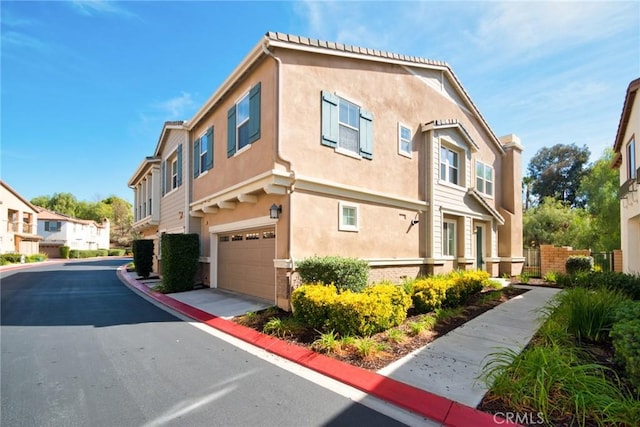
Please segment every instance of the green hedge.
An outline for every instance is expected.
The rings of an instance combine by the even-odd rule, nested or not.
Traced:
[[[153,240],[141,239],[133,240],[133,255],[136,272],[139,276],[145,279],[149,277],[153,267],[154,244]]]
[[[370,287],[361,292],[354,292],[347,290],[340,293],[334,285],[310,284],[297,288],[292,295],[292,303],[294,315],[303,322],[312,327],[323,332],[333,331],[343,336],[369,336],[375,333],[383,331],[398,325],[404,321],[407,311],[411,304],[411,300],[402,287],[388,284],[381,284]]]
[[[124,249],[109,249],[108,252],[108,256],[124,256],[126,252],[126,250]]]
[[[327,285],[334,284],[339,291],[350,290],[354,292],[361,292],[367,287],[368,281],[369,266],[366,261],[357,259],[337,256],[333,256],[319,257],[316,256],[304,259],[296,263],[296,268],[301,278],[303,283],[323,283]]]
[[[69,252],[69,258],[88,258],[99,257],[108,255],[108,249],[82,249],[84,250],[70,249]]]
[[[592,257],[588,256],[579,255],[577,256],[569,256],[565,263],[565,267],[568,275],[574,275],[580,272],[588,272],[593,270],[594,261]]]
[[[640,318],[626,320],[615,323],[612,328],[610,334],[614,348],[616,360],[623,365],[631,383],[640,390],[640,340],[637,338],[640,337]]]
[[[22,254],[18,253],[6,253],[4,254],[0,254],[0,260],[6,264],[16,263],[20,263],[21,261]]]
[[[162,268],[162,287],[164,292],[179,292],[193,289],[195,275],[197,271],[200,251],[199,246],[199,238],[198,234],[193,233],[191,234],[163,234],[161,238]]]
[[[583,287],[589,289],[593,289],[603,287],[614,290],[619,290],[634,300],[640,300],[640,275],[633,275],[614,272],[600,272],[592,271],[590,272],[581,272],[574,275],[562,274],[558,274],[557,280],[557,284],[563,288],[578,287]]]
[[[408,285],[412,290],[412,299],[415,309],[420,313],[427,313],[439,308],[451,308],[466,304],[472,296],[479,293],[483,288],[489,284],[489,273],[482,271],[459,271],[441,275],[419,279]]]
[[[61,258],[68,259],[70,256],[70,247],[68,246],[61,246],[59,250],[59,251]]]

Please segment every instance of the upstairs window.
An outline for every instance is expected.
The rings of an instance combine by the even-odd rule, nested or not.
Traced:
[[[635,141],[633,137],[629,143],[627,147],[627,165],[628,165],[627,169],[628,174],[627,175],[629,179],[635,179],[637,176],[636,162],[635,151]]]
[[[485,163],[476,160],[476,188],[479,192],[484,194],[488,196],[493,196],[494,190],[493,168]]]
[[[182,144],[179,144],[175,152],[170,155],[167,159],[162,162],[161,175],[162,173],[162,186],[161,190],[163,195],[177,188],[182,185]]]
[[[398,154],[411,158],[412,156],[411,139],[412,141],[411,129],[400,124],[398,126]]]
[[[459,172],[459,153],[447,147],[441,146],[440,159],[440,180],[446,182],[453,184],[458,185],[460,181]]]
[[[326,91],[322,91],[321,98],[322,102],[321,123],[322,134],[321,143],[344,153],[349,153],[367,159],[373,159],[373,115],[354,103],[346,100]]]
[[[214,142],[213,137],[215,128],[211,127],[206,130],[206,132],[194,141],[193,156],[193,166],[194,178],[196,178],[207,171],[213,168],[213,164]]]
[[[228,110],[227,131],[227,156],[230,157],[243,148],[248,146],[259,139],[261,135],[260,125],[261,93],[261,85],[259,82],[256,86],[252,87],[248,93],[241,97],[239,101],[232,107]]]
[[[59,221],[45,221],[44,227],[45,231],[54,232],[60,231],[61,229],[61,222]]]

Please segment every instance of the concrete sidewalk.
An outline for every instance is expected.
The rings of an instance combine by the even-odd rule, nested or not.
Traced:
[[[361,369],[329,357],[261,333],[224,319],[227,310],[214,301],[215,293],[207,289],[171,295],[160,294],[151,290],[151,283],[142,283],[136,280],[136,275],[120,268],[119,275],[126,284],[179,312],[200,322],[327,376],[404,409],[420,415],[440,425],[455,426],[466,426],[513,425],[507,421],[475,409],[487,390],[477,379],[487,356],[501,347],[521,351],[537,330],[540,311],[559,290],[555,289],[525,286],[529,291],[481,315],[457,329],[397,361],[376,373]]]
[[[539,327],[538,317],[541,309],[561,290],[557,289],[526,286],[517,286],[531,290],[486,312],[429,344],[380,370],[380,374],[431,392],[475,408],[480,402],[488,389],[477,379],[490,354],[502,348],[506,348],[520,352],[527,344]]]

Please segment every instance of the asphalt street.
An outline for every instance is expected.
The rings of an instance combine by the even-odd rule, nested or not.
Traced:
[[[116,269],[125,262],[121,259],[93,261],[75,261],[3,272],[0,279],[1,301],[1,394],[1,426],[302,426],[341,425],[394,426],[399,422],[279,367],[203,331],[157,307],[130,290],[116,277]]]

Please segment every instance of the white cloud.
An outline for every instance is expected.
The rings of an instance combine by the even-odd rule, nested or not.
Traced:
[[[73,7],[73,9],[82,14],[88,16],[94,16],[100,14],[112,14],[127,17],[131,17],[135,16],[133,13],[123,8],[115,1],[103,0],[74,0],[68,3]]]
[[[191,94],[186,92],[182,92],[181,95],[163,101],[157,102],[152,104],[152,107],[160,113],[166,116],[168,120],[184,120],[188,118],[184,116],[193,114],[196,104],[192,98]]]

